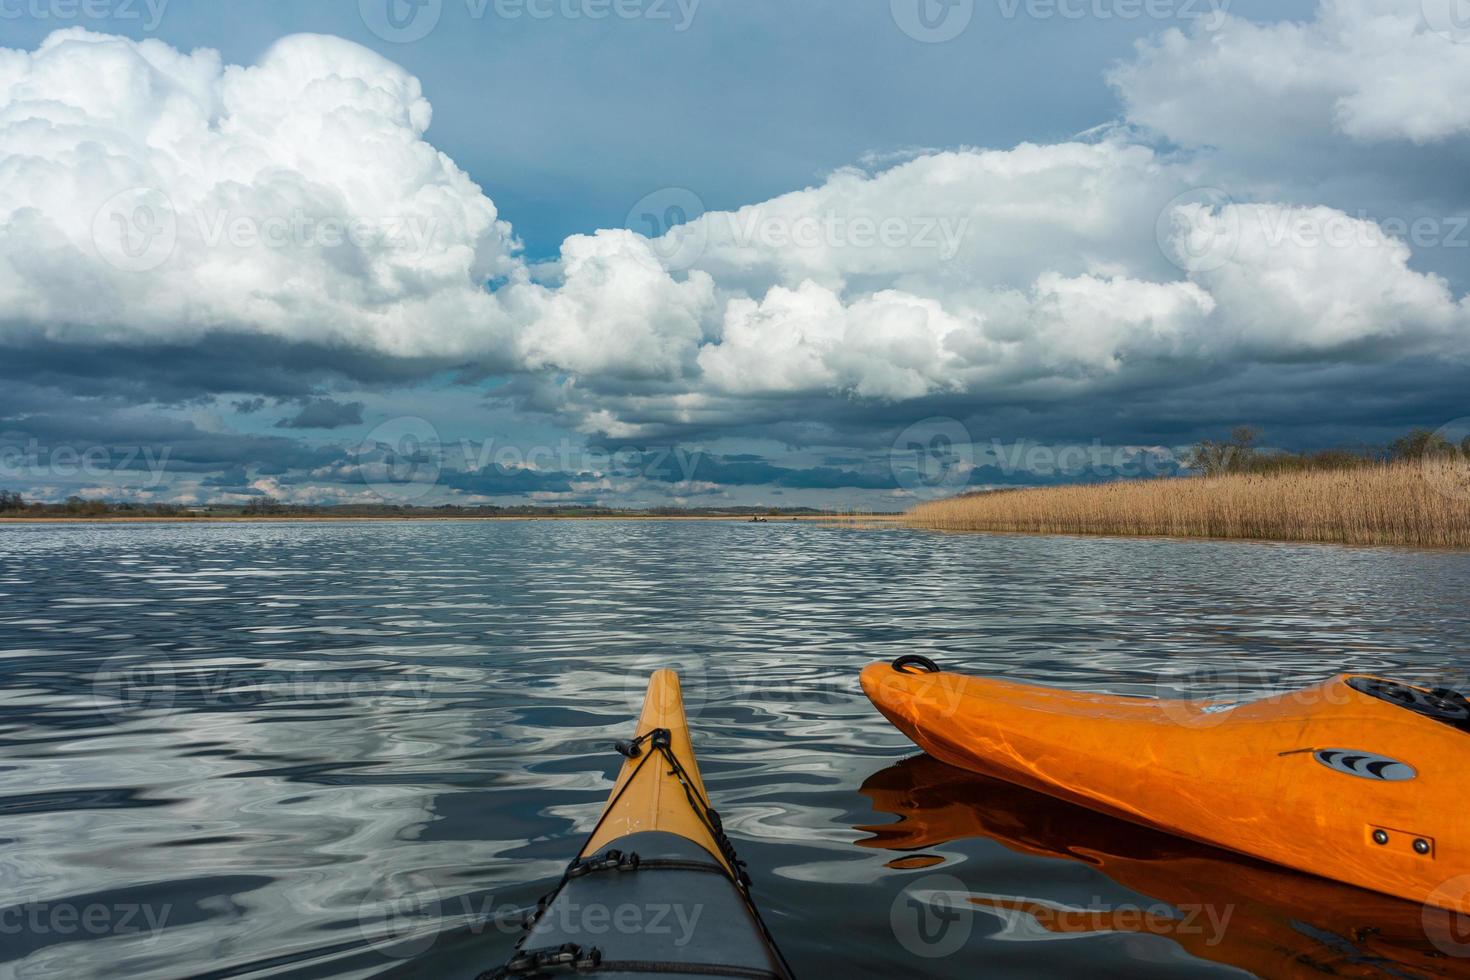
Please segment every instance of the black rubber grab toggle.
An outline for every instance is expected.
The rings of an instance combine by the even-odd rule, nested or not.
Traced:
[[[1450,689],[1438,688],[1428,691],[1380,678],[1359,676],[1349,678],[1347,683],[1354,690],[1470,733],[1470,703],[1463,695]]]
[[[894,670],[901,673],[913,673],[905,668],[916,667],[927,673],[939,673],[940,669],[935,662],[921,655],[910,654],[899,657],[891,664]]]
[[[594,948],[585,951],[578,945],[569,943],[555,948],[529,951],[519,954],[497,974],[502,977],[525,976],[544,976],[547,969],[563,969],[577,971],[588,971],[597,969],[602,960],[601,950]]]
[[[635,871],[639,869],[641,862],[640,856],[635,853],[625,853],[617,849],[611,849],[604,854],[593,858],[579,860],[570,866],[566,873],[568,879],[582,877],[588,874],[611,871],[624,872]]]

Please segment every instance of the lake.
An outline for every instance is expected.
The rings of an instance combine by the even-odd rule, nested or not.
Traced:
[[[597,817],[620,761],[609,744],[629,735],[652,669],[678,668],[708,789],[753,877],[768,922],[800,977],[1168,977],[1266,975],[1434,976],[1470,972],[1470,959],[1438,949],[1419,908],[1179,841],[932,763],[875,713],[856,684],[861,666],[915,652],[955,669],[1122,694],[1245,696],[1300,686],[1352,668],[1467,688],[1470,554],[1222,542],[945,535],[910,530],[783,523],[507,522],[485,523],[62,525],[0,527],[0,977],[470,976],[501,963],[517,934],[509,921],[551,887]],[[983,905],[938,946],[903,924],[915,901],[954,887],[976,894]]]

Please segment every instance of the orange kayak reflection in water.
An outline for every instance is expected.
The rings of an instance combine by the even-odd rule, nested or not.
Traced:
[[[967,901],[1023,928],[1060,935],[1112,932],[1163,935],[1200,959],[1231,965],[1265,977],[1470,977],[1470,917],[1318,878],[1126,822],[1002,781],[955,768],[928,756],[917,756],[872,775],[860,788],[879,812],[899,816],[897,823],[855,828],[874,836],[859,842],[862,846],[910,853],[889,863],[890,867],[915,870],[938,866],[944,859],[912,852],[967,838],[988,838],[1025,855],[1073,860],[1093,866],[1121,886],[1159,901],[1156,906],[1083,909],[1032,897],[972,894]]]

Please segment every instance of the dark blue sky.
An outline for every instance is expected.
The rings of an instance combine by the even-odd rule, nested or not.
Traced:
[[[1246,421],[1283,447],[1380,441],[1411,425],[1443,426],[1466,414],[1467,117],[1433,94],[1464,79],[1470,44],[1436,25],[1433,0],[1320,0],[885,0],[364,0],[348,3],[98,0],[105,17],[81,18],[54,0],[30,0],[0,24],[12,69],[0,61],[0,171],[14,177],[0,204],[10,244],[0,257],[0,484],[43,497],[85,492],[151,499],[371,499],[382,446],[407,434],[429,440],[437,474],[423,500],[902,505],[958,486],[1111,478],[1127,467],[1092,464],[1083,472],[998,464],[1017,446],[1106,446],[1115,461],[1168,453]],[[221,240],[230,219],[255,235],[295,215],[371,224],[374,236],[421,217],[433,240],[347,246]],[[77,474],[53,463],[58,449],[170,447],[170,473],[143,485],[128,466]],[[648,472],[643,454],[679,450],[705,461],[683,480]],[[156,264],[126,246],[162,208],[170,237]],[[641,227],[640,213],[694,220],[662,242],[603,230]],[[1198,243],[1185,233],[1227,237],[1229,253],[1179,259]],[[930,44],[915,18],[922,9],[955,37]],[[940,449],[913,464],[913,441]],[[896,241],[870,241],[888,221]]]
[[[214,47],[232,64],[252,64],[281,36],[302,31],[334,34],[372,48],[419,76],[435,110],[429,138],[487,188],[535,257],[553,256],[567,235],[623,225],[632,204],[659,187],[689,187],[713,209],[735,208],[818,182],[831,171],[871,155],[919,148],[1053,143],[1118,117],[1118,101],[1100,80],[1111,64],[1128,56],[1135,41],[1176,23],[1140,17],[1007,17],[1010,0],[979,0],[969,28],[947,44],[921,44],[896,29],[888,0],[695,0],[686,30],[678,0],[646,0],[657,18],[498,17],[493,0],[443,0],[435,29],[412,43],[387,42],[369,30],[355,0],[334,3],[293,0],[168,0],[154,31],[144,0],[134,0],[137,17],[81,22],[90,29],[163,40],[179,49]],[[1307,0],[1180,0],[1180,9],[1210,10],[1212,2],[1253,21],[1309,16],[1315,5]],[[3,23],[3,46],[30,49],[63,22],[27,16]],[[548,9],[581,9],[581,0],[545,0]],[[1073,0],[1076,10],[1087,11],[1097,0]]]

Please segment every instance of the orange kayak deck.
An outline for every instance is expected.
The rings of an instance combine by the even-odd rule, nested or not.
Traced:
[[[750,894],[751,882],[709,801],[695,759],[677,675],[662,669],[653,675],[634,739],[616,744],[624,760],[600,819],[559,882],[528,916],[509,960],[498,972],[480,974],[485,978],[614,975],[632,980],[690,980],[713,976],[790,980],[791,973]]]
[[[613,842],[634,834],[655,831],[670,833],[697,843],[734,874],[734,870],[705,823],[701,820],[679,775],[662,763],[643,754],[624,762],[607,805],[580,856],[587,858],[605,849]],[[678,676],[667,669],[653,673],[635,735],[644,739],[660,728],[669,732],[672,755],[681,760],[688,785],[702,803],[708,799],[694,753]]]
[[[1466,806],[1466,775],[1470,770],[1470,733],[1358,690],[1351,683],[1359,675],[1343,675],[1311,688],[1235,705],[1088,694],[944,672],[922,673],[884,663],[863,670],[863,690],[884,715],[918,745],[943,762],[1007,781],[1120,818],[1403,899],[1470,913],[1470,807]]]

